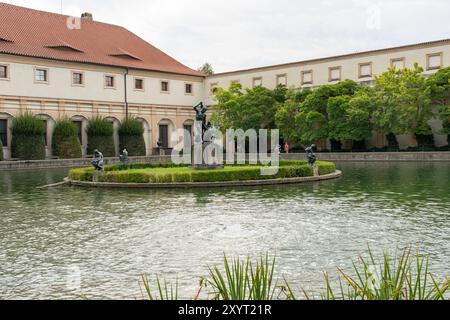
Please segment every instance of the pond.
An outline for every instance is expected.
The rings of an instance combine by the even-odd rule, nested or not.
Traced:
[[[339,180],[299,185],[187,190],[104,190],[63,187],[42,190],[35,187],[61,181],[67,174],[67,170],[53,170],[14,172],[0,172],[1,209],[0,240],[0,299],[137,299],[142,298],[139,281],[142,274],[160,275],[174,282],[178,279],[182,297],[191,298],[196,294],[199,277],[207,275],[207,266],[221,264],[223,254],[256,256],[267,252],[278,255],[278,275],[287,277],[295,288],[303,288],[316,292],[323,287],[323,270],[336,274],[336,267],[351,268],[351,261],[371,247],[376,253],[386,249],[393,253],[406,247],[411,247],[431,256],[433,273],[441,277],[450,276],[450,163],[341,163],[337,165],[345,173]]]

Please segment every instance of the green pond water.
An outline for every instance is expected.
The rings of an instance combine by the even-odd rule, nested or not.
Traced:
[[[178,279],[181,295],[187,298],[195,296],[199,277],[206,275],[208,266],[221,263],[223,253],[230,255],[254,255],[267,252],[276,253],[278,258],[278,274],[289,279],[293,286],[317,292],[323,287],[322,271],[334,273],[337,267],[349,269],[352,260],[371,246],[375,252],[387,250],[393,253],[406,247],[411,247],[429,255],[432,261],[432,271],[439,277],[450,276],[450,163],[341,163],[337,165],[345,174],[338,180],[300,185],[188,190],[105,190],[64,187],[40,190],[35,187],[61,181],[67,174],[67,170],[53,170],[17,172],[0,172],[0,299],[79,299],[129,299],[142,298],[139,283],[141,274],[153,275],[158,274],[174,282]]]

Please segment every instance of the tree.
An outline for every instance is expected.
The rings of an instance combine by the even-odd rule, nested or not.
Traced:
[[[377,96],[377,107],[374,113],[377,128],[387,134],[392,133],[397,135],[411,133],[418,135],[431,135],[431,129],[427,122],[432,118],[431,97],[431,91],[426,80],[422,75],[424,69],[415,64],[413,69],[401,69],[391,68],[386,72],[376,77],[375,89]]]
[[[346,95],[353,95],[359,86],[355,81],[347,80],[340,83],[332,85],[325,85],[318,88],[310,93],[300,107],[300,110],[295,119],[297,129],[299,133],[299,139],[303,145],[312,143],[320,140],[329,138],[328,113],[327,107],[329,99],[335,97]]]
[[[203,73],[207,75],[213,75],[214,73],[214,71],[212,65],[209,63],[207,62],[204,64],[199,68],[198,67],[198,71]]]
[[[291,88],[291,89],[286,90],[284,103],[279,104],[278,110],[275,115],[275,122],[276,126],[280,131],[281,137],[292,146],[293,146],[301,142],[300,141],[295,119],[299,112],[301,104],[312,91],[309,89],[295,89]]]
[[[327,106],[329,138],[339,141],[349,140],[358,141],[364,141],[372,136],[373,125],[371,121],[371,115],[375,106],[372,88],[362,87],[355,91],[355,95],[343,95],[330,98]]]
[[[260,86],[250,89],[242,90],[241,84],[232,83],[227,91],[221,88],[215,89],[215,98],[217,102],[212,118],[212,122],[223,131],[230,128],[247,130],[250,129],[272,129],[276,128],[275,121],[275,116],[279,103],[284,102],[286,90],[280,87],[273,90]]]
[[[439,116],[443,123],[444,131],[448,136],[448,142],[450,145],[450,67],[442,69],[428,78],[427,83],[431,90],[431,94],[432,104],[438,108]]]

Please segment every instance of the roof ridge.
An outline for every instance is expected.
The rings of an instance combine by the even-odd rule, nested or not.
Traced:
[[[0,2],[0,7],[1,5],[13,7],[17,9],[28,11],[34,11],[34,13],[39,14],[40,14],[63,17],[68,18],[73,18],[73,17],[81,19],[81,17],[64,14],[53,12],[47,11],[21,6],[16,5],[2,2]],[[81,20],[85,23],[95,23],[102,24],[115,27],[120,28],[127,30],[127,29],[122,26],[115,24],[110,23],[96,20],[90,20],[85,19]]]
[[[309,63],[326,60],[332,59],[349,57],[359,55],[374,53],[385,51],[400,49],[417,46],[434,44],[446,42],[450,42],[450,38],[441,39],[402,45],[377,49],[367,50],[326,56],[318,58],[307,59],[277,64],[255,67],[223,72],[214,74],[207,78],[213,78],[216,76],[231,74],[242,72],[248,72],[279,67],[286,67],[305,63]]]

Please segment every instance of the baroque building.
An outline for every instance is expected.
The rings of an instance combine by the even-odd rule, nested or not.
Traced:
[[[0,3],[0,134],[5,160],[11,157],[11,123],[13,118],[27,110],[39,116],[47,125],[47,158],[52,156],[51,144],[53,127],[58,119],[69,118],[78,126],[84,156],[87,148],[87,136],[85,131],[89,118],[100,115],[114,123],[117,149],[117,128],[126,115],[135,117],[143,123],[147,155],[154,154],[159,139],[165,148],[171,148],[170,134],[174,131],[182,128],[192,131],[195,114],[191,107],[201,101],[214,105],[212,90],[216,87],[228,87],[231,82],[240,82],[244,88],[260,85],[272,88],[279,84],[298,87],[313,87],[349,79],[368,85],[373,83],[375,74],[381,73],[391,66],[399,68],[410,67],[416,62],[424,68],[426,76],[450,65],[450,39],[305,61],[223,73],[207,76],[184,65],[122,27],[95,21],[90,13],[86,13],[77,18]],[[436,120],[432,123],[438,146],[446,145],[446,137],[439,135],[440,122]],[[399,142],[406,147],[412,144],[410,137],[400,137]],[[384,144],[380,137],[373,137],[372,145]]]

